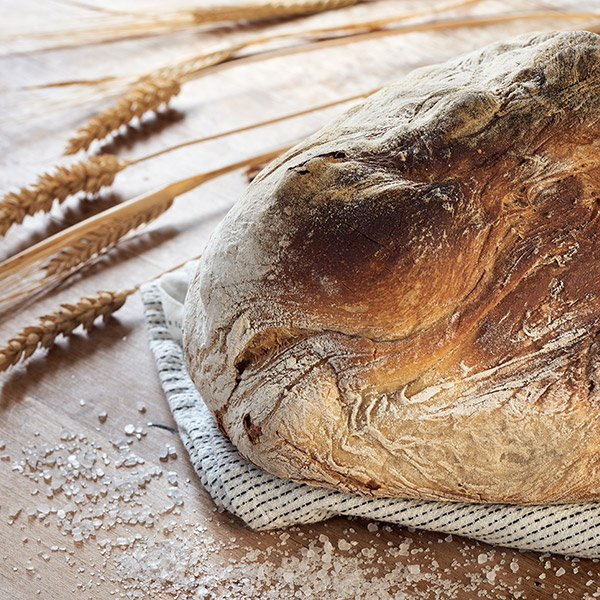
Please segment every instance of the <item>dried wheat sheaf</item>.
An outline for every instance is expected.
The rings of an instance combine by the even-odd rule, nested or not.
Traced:
[[[91,330],[97,318],[102,317],[105,321],[116,311],[123,306],[128,296],[137,291],[137,287],[115,291],[100,291],[94,296],[84,297],[74,304],[62,304],[58,311],[40,317],[37,325],[27,327],[10,339],[5,347],[0,348],[0,372],[31,356],[39,348],[47,348],[53,345],[58,335],[69,336],[80,325],[87,331]]]
[[[163,105],[168,104],[172,97],[178,94],[181,88],[179,80],[174,77],[158,77],[154,79],[143,80],[137,83],[123,96],[117,102],[115,106],[104,110],[98,115],[91,118],[84,127],[78,130],[74,136],[69,139],[66,154],[73,154],[83,149],[88,149],[92,142],[97,139],[102,139],[112,132],[127,124],[136,117],[141,118],[147,111],[156,111]]]
[[[196,24],[223,21],[250,20],[256,20],[291,17],[311,14],[353,6],[362,0],[271,0],[267,2],[248,2],[240,4],[225,4],[194,8],[191,13]]]
[[[112,185],[117,173],[127,166],[127,162],[119,160],[115,155],[103,155],[90,158],[66,167],[58,167],[54,173],[45,173],[39,177],[35,185],[21,188],[18,192],[11,192],[5,195],[0,204],[0,235],[4,235],[12,225],[21,224],[27,215],[33,215],[38,212],[49,212],[55,200],[60,204],[68,197],[81,191],[91,194],[96,194],[101,188]]]

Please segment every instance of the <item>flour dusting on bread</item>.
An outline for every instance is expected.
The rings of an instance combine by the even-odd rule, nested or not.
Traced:
[[[600,382],[598,378],[600,317],[600,36],[585,32],[557,32],[521,36],[440,65],[420,69],[374,95],[264,169],[213,234],[186,299],[184,339],[188,369],[220,427],[246,458],[276,475],[306,483],[370,495],[487,502],[542,503],[600,499]]]

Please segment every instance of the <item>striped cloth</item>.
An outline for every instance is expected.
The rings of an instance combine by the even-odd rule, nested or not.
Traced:
[[[181,322],[183,301],[195,264],[189,263],[185,267],[143,287],[142,292],[151,348],[154,354],[163,388],[191,460],[204,486],[218,506],[231,512],[253,529],[265,530],[325,520],[336,515],[354,516],[467,537],[502,546],[583,557],[600,557],[600,503],[589,503],[543,506],[520,506],[424,501],[389,498],[368,498],[299,484],[278,478],[258,468],[240,456],[236,449],[219,431],[186,370],[181,343]]]

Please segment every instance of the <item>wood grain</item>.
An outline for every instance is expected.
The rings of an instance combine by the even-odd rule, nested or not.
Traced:
[[[26,508],[43,503],[34,483],[13,468],[28,443],[59,445],[64,430],[83,435],[114,454],[110,439],[124,436],[125,425],[143,423],[148,434],[131,446],[147,463],[177,473],[184,502],[179,515],[168,514],[150,533],[156,541],[169,539],[168,524],[202,523],[206,536],[224,544],[209,561],[242,560],[247,548],[281,548],[281,532],[255,533],[227,514],[218,513],[192,469],[177,435],[167,429],[144,425],[149,422],[175,426],[163,396],[147,341],[140,298],[134,295],[108,324],[60,343],[49,353],[39,352],[28,362],[0,376],[0,465],[0,598],[112,598],[127,593],[117,563],[103,555],[96,539],[79,544],[49,521],[28,518]],[[169,110],[124,129],[103,148],[124,158],[135,158],[179,142],[292,112],[376,87],[420,65],[437,62],[505,36],[532,30],[532,22],[516,22],[472,30],[411,34],[233,67],[185,84]],[[3,193],[34,181],[38,174],[59,163],[66,139],[86,119],[106,106],[106,101],[85,87],[26,89],[49,81],[145,71],[194,54],[226,33],[206,28],[80,48],[35,52],[31,40],[9,41],[0,57],[0,70],[4,74],[0,99],[0,170]],[[284,550],[294,556],[324,533],[335,545],[340,538],[356,541],[359,549],[377,548],[376,557],[365,556],[363,564],[376,566],[385,549],[410,538],[411,555],[385,559],[381,568],[392,568],[396,561],[416,562],[449,583],[446,590],[417,577],[411,592],[414,598],[553,598],[591,598],[600,588],[596,561],[567,559],[486,546],[472,541],[394,527],[369,531],[367,522],[337,518],[320,524],[293,529]],[[50,293],[10,312],[0,323],[2,341],[62,303],[102,289],[119,289],[149,278],[197,254],[220,219],[247,185],[239,172],[215,180],[177,199],[172,209],[147,228]],[[308,135],[344,109],[335,107],[289,121],[178,150],[132,167],[112,187],[95,198],[72,198],[49,214],[26,218],[24,225],[12,228],[0,244],[0,259],[4,259],[47,236],[119,202],[193,174],[239,160]],[[0,36],[43,28],[73,28],[89,22],[97,13],[78,4],[23,0],[17,9],[5,3],[5,17]],[[524,0],[505,2],[487,0],[451,14],[458,15],[553,8],[595,9],[598,3]],[[349,15],[379,14],[422,6],[420,2],[391,0],[310,18],[312,23],[325,24]],[[153,507],[163,502],[169,485],[163,476],[146,490],[144,501]],[[149,534],[140,525],[119,525],[110,535]],[[175,446],[178,457],[165,463],[158,458],[165,443]],[[568,28],[574,24],[546,20],[534,29]],[[94,2],[104,10],[120,10],[122,2]],[[247,590],[247,598],[260,598],[264,590],[257,587]],[[16,506],[24,509],[15,520],[10,517]],[[103,424],[97,416],[103,410],[109,415]],[[145,414],[137,410],[139,401],[147,406]],[[513,560],[519,561],[517,573],[509,567]],[[282,582],[264,581],[266,589]],[[174,597],[165,591],[153,597]],[[495,579],[484,575],[495,569]]]

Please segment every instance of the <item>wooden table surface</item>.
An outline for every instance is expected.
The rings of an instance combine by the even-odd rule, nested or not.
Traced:
[[[298,598],[542,598],[590,598],[600,596],[600,578],[596,562],[491,547],[466,539],[341,518],[284,532],[256,533],[226,513],[219,513],[202,487],[175,432],[148,422],[174,427],[148,348],[140,298],[136,295],[105,325],[59,342],[49,353],[43,351],[0,377],[0,598]],[[61,155],[69,134],[111,100],[92,86],[38,87],[50,82],[139,73],[196,54],[220,38],[238,34],[233,28],[189,28],[161,35],[82,45],[74,36],[44,37],[42,33],[83,29],[117,21],[123,3],[103,1],[0,0],[0,108],[0,189],[5,192],[33,182],[37,175],[67,161]],[[132,159],[177,143],[282,115],[372,89],[419,66],[437,62],[504,37],[536,29],[575,28],[575,22],[549,19],[403,35],[236,66],[187,82],[169,109],[135,123],[101,148]],[[2,316],[0,342],[60,304],[101,289],[116,289],[145,280],[200,253],[211,231],[244,190],[246,181],[239,171],[211,182],[177,199],[172,209],[55,290]],[[94,198],[78,197],[11,230],[0,242],[0,261],[46,236],[142,192],[297,140],[323,125],[345,107],[336,107],[281,123],[174,151],[130,168],[118,175],[114,185]],[[506,2],[483,0],[477,4],[445,13],[443,17],[552,8],[600,9],[599,2],[513,0]],[[428,6],[434,3],[386,0],[309,18],[313,25]],[[167,3],[137,1],[126,7],[141,14],[149,7],[165,11]],[[81,536],[81,520],[94,524],[94,534]],[[318,579],[316,564],[320,558],[328,566]],[[164,446],[173,448],[165,462]],[[333,564],[323,555],[333,552]]]

